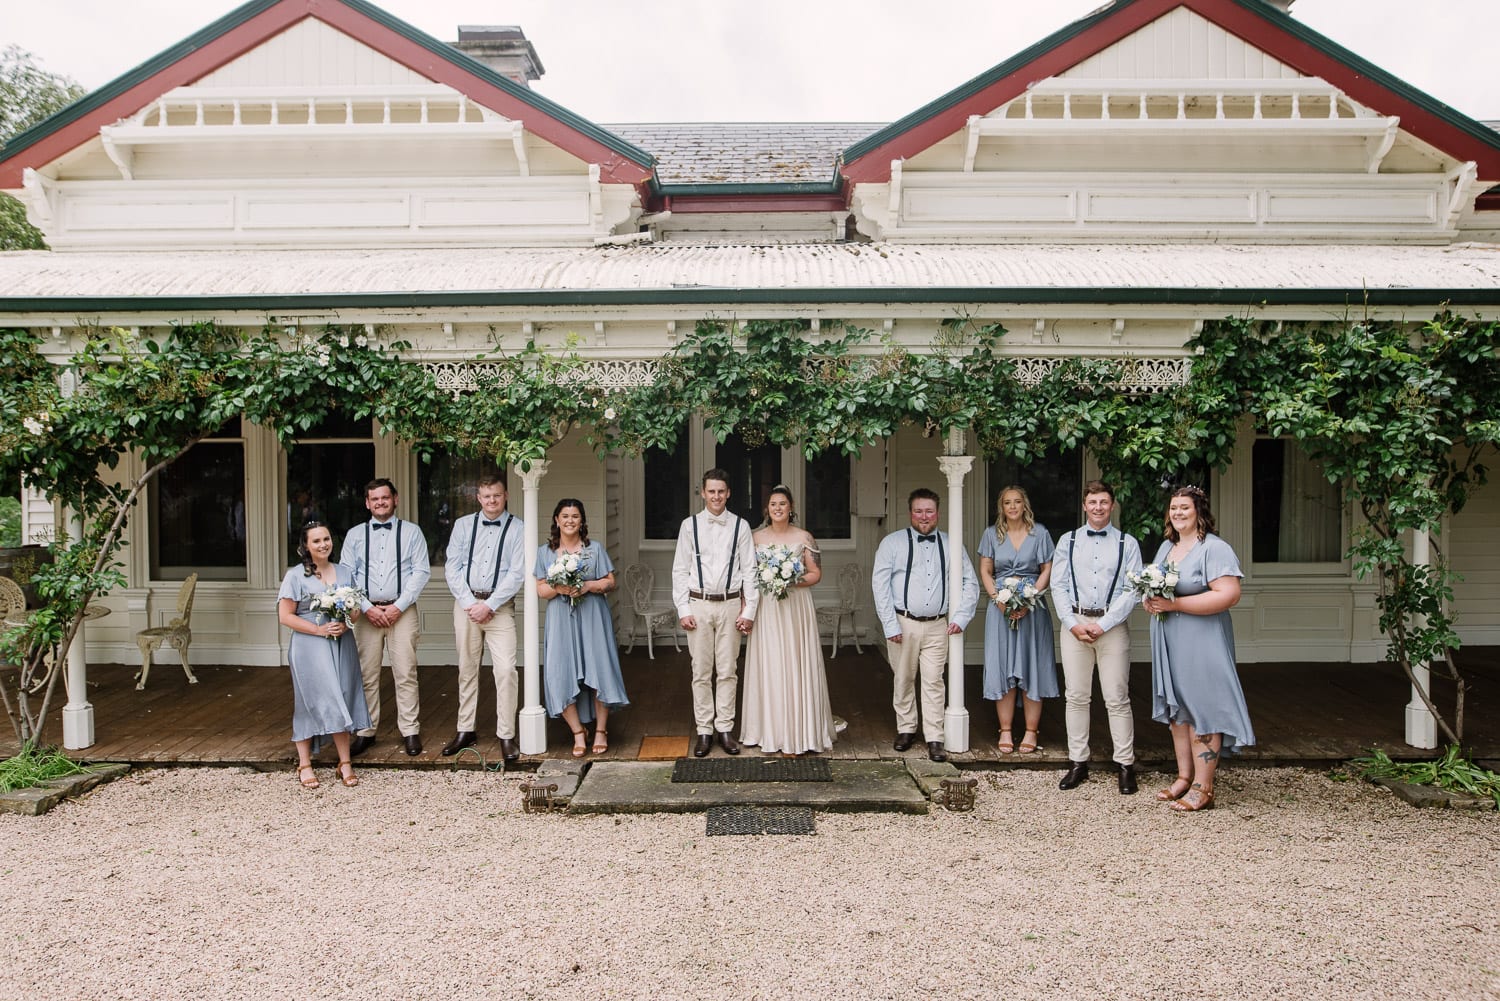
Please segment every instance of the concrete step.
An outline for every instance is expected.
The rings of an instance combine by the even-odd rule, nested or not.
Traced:
[[[929,800],[910,769],[901,761],[835,761],[830,761],[832,782],[728,782],[672,783],[673,762],[595,762],[589,767],[569,804],[570,813],[609,813],[698,812],[722,805],[803,806],[822,812],[891,812],[927,814]]]

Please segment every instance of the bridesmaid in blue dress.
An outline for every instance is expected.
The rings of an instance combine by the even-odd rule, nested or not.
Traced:
[[[1170,725],[1178,771],[1176,780],[1156,797],[1182,813],[1213,808],[1214,780],[1220,755],[1256,743],[1237,674],[1235,650],[1229,611],[1240,599],[1242,573],[1233,549],[1214,533],[1215,525],[1205,492],[1192,486],[1177,489],[1170,498],[1166,521],[1166,539],[1155,557],[1158,564],[1168,561],[1177,564],[1179,577],[1173,598],[1148,598],[1142,603],[1153,616],[1151,622],[1153,693],[1153,719]]]
[[[370,723],[355,639],[344,622],[330,621],[309,606],[312,598],[334,587],[354,585],[350,569],[330,562],[333,546],[330,530],[315,519],[302,527],[298,550],[302,563],[287,570],[278,597],[278,619],[293,632],[287,653],[294,694],[293,736],[298,756],[297,774],[303,788],[314,789],[320,786],[311,764],[311,755],[319,750],[325,736],[330,736],[338,754],[338,773],[343,786],[359,785],[350,760],[351,733],[370,727]]]
[[[985,530],[978,550],[980,579],[989,598],[985,627],[984,698],[995,700],[1000,731],[998,749],[1007,754],[1017,750],[1013,742],[1013,721],[1018,690],[1023,706],[1025,732],[1018,751],[1026,755],[1040,750],[1038,730],[1043,699],[1060,696],[1054,648],[1052,617],[1044,598],[1032,609],[1011,614],[1017,626],[1013,630],[996,598],[1007,577],[1017,577],[1036,586],[1044,596],[1049,585],[1054,544],[1044,526],[1036,523],[1026,492],[1018,486],[1007,486],[997,498],[997,522]]]
[[[598,755],[608,750],[607,723],[610,712],[628,705],[619,663],[611,612],[604,595],[616,587],[613,564],[601,544],[590,540],[582,501],[564,497],[554,508],[549,545],[539,550],[534,570],[539,596],[546,600],[544,667],[544,699],[548,714],[565,719],[574,737],[573,756],[582,757],[587,749],[585,724],[598,718],[592,749]],[[555,587],[545,580],[550,566],[562,552],[584,554],[583,583],[579,588]],[[576,606],[569,600],[577,595]]]

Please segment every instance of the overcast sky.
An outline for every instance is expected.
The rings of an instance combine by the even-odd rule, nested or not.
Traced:
[[[547,72],[535,89],[586,118],[597,122],[692,121],[893,121],[1099,6],[1102,0],[864,0],[634,0],[383,0],[383,8],[442,40],[453,40],[458,24],[517,24],[534,44]],[[1500,49],[1500,0],[1296,0],[1297,19],[1476,119],[1500,119],[1500,74],[1493,68]],[[0,0],[0,44],[18,44],[34,54],[43,66],[95,89],[239,6],[229,0]]]

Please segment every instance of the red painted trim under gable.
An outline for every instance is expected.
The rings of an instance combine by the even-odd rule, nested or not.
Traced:
[[[1500,191],[1490,191],[1479,194],[1476,199],[1475,206],[1475,210],[1488,212],[1493,211],[1500,211]]]
[[[1176,8],[1183,6],[1304,74],[1321,77],[1362,103],[1386,115],[1399,115],[1402,129],[1461,161],[1475,160],[1482,180],[1500,180],[1500,152],[1488,146],[1238,4],[1224,0],[1138,0],[962,102],[921,123],[887,143],[845,165],[843,172],[848,182],[889,182],[891,160],[910,158],[965,127],[970,115],[984,115],[1023,93],[1029,84],[1060,74]]]
[[[496,86],[481,81],[414,42],[373,21],[336,0],[283,0],[161,70],[111,101],[31,145],[14,159],[0,164],[0,188],[20,188],[23,168],[44,166],[98,135],[99,129],[132,115],[167,91],[197,81],[309,16],[316,18],[428,78],[458,89],[479,103],[509,118],[522,120],[528,131],[589,163],[600,163],[602,183],[633,183],[644,190],[652,171],[558,122]]]

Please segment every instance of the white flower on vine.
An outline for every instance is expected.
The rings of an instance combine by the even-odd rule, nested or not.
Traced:
[[[358,348],[365,348],[368,344],[368,338],[362,334],[356,337],[354,342]]]
[[[611,407],[607,407],[604,411],[604,418],[611,421],[615,420],[617,415],[615,408]]]
[[[316,358],[317,363],[323,367],[328,367],[331,360],[329,351],[325,348],[320,348],[317,353]]]
[[[347,334],[339,335],[338,342],[341,348],[348,348],[350,345],[350,339]]]
[[[39,419],[35,417],[27,417],[23,419],[23,424],[27,431],[36,436],[40,436],[50,429],[48,424],[44,423],[47,415],[43,411]]]

